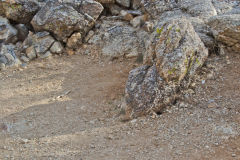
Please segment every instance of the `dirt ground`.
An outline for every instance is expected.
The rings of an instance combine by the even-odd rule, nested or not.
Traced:
[[[167,160],[172,159],[195,160],[231,160],[240,159],[240,55],[230,53],[229,58],[214,56],[209,60],[217,66],[217,71],[208,76],[207,80],[200,80],[192,96],[185,95],[188,102],[179,102],[155,118],[149,116],[140,118],[127,122],[121,122],[119,116],[121,109],[120,105],[123,98],[125,85],[128,73],[136,65],[131,61],[105,61],[83,55],[63,56],[56,56],[46,60],[37,60],[32,62],[25,68],[7,70],[0,73],[0,159],[36,160],[72,160],[121,160]]]

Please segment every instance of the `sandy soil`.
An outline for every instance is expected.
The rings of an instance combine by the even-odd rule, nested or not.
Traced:
[[[140,118],[127,122],[121,122],[119,116],[121,109],[120,105],[123,97],[125,84],[128,73],[136,65],[131,61],[116,61],[110,62],[79,55],[56,57],[45,60],[37,60],[30,63],[27,68],[11,69],[0,73],[0,159],[22,159],[26,160],[39,159],[93,160],[120,159],[128,160],[137,159],[178,159],[201,160],[205,159],[222,160],[240,159],[240,55],[230,54],[228,60],[224,57],[213,56],[209,61],[218,70],[208,75],[208,79],[199,81],[199,85],[190,96],[185,95],[187,103],[182,101],[178,102],[173,106],[166,109],[164,113],[154,118],[150,116]]]

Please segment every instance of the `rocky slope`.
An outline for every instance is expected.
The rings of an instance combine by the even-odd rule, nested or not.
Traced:
[[[125,108],[127,118],[132,118],[151,113],[159,112],[164,108],[174,102],[197,78],[199,72],[207,59],[209,54],[222,54],[226,51],[231,52],[240,53],[240,1],[208,0],[120,0],[16,0],[2,0],[0,3],[0,69],[3,70],[10,67],[17,66],[25,66],[32,60],[36,58],[47,58],[55,54],[69,54],[80,53],[95,56],[100,56],[113,58],[134,58],[144,65],[131,71],[126,86],[126,101],[123,105]]]

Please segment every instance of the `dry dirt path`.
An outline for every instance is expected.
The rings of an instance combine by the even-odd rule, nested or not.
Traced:
[[[219,71],[215,78],[197,87],[196,92],[190,99],[190,105],[176,105],[155,118],[143,117],[124,123],[119,120],[120,105],[128,72],[134,67],[132,62],[110,62],[93,59],[82,55],[57,57],[47,60],[38,60],[33,62],[25,69],[12,69],[0,73],[0,159],[17,159],[21,160],[44,159],[88,160],[117,159],[150,159],[192,159],[217,159],[240,159],[240,62],[240,55],[229,55],[231,64],[227,65],[224,59],[217,57],[213,58],[214,63],[221,63]]]

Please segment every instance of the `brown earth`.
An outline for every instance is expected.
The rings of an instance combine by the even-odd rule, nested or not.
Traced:
[[[125,84],[128,73],[136,65],[131,61],[115,61],[111,62],[92,58],[87,56],[79,55],[56,57],[46,60],[37,60],[29,64],[27,68],[6,70],[0,73],[0,159],[22,159],[26,160],[39,159],[72,159],[80,160],[125,159],[129,160],[134,159],[187,159],[191,160],[196,159],[201,160],[205,159],[222,160],[240,159],[240,55],[231,54],[227,60],[226,57],[212,56],[209,60],[209,64],[214,64],[216,71],[208,75],[207,81],[199,80],[199,84],[195,91],[189,90],[194,94],[189,96],[185,95],[187,102],[177,102],[174,106],[167,108],[164,113],[156,117],[146,116],[127,122],[121,122],[119,116],[121,112],[121,102],[123,98]]]

